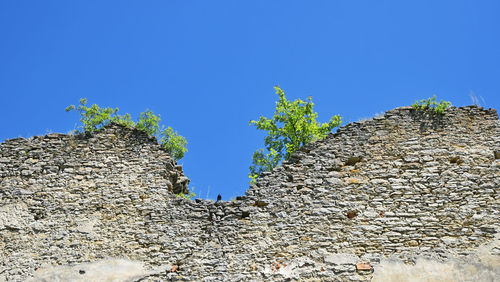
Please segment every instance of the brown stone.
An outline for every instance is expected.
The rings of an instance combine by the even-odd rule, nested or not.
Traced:
[[[356,265],[356,269],[359,271],[368,271],[372,270],[372,266],[368,263],[366,263],[358,262]]]
[[[348,211],[347,213],[347,217],[350,219],[354,218],[357,214],[357,211]]]
[[[408,242],[408,245],[412,247],[414,247],[418,246],[418,242],[416,240],[412,240]]]
[[[346,161],[345,165],[353,165],[355,164],[361,160],[361,157],[351,157]]]

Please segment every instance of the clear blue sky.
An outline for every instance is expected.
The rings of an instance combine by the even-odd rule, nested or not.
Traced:
[[[500,109],[500,1],[268,1],[189,1],[25,1],[5,0],[0,2],[0,141],[21,136],[26,137],[53,132],[68,132],[75,128],[78,118],[77,113],[65,113],[64,108],[83,97],[101,106],[119,107],[122,113],[128,112],[135,116],[147,108],[161,115],[164,124],[171,126],[187,138],[189,151],[181,161],[195,191],[203,197],[215,198],[219,192],[227,200],[244,193],[248,186],[247,174],[253,151],[262,147],[264,134],[249,126],[249,120],[273,114],[276,97],[272,86],[279,84],[291,99],[313,97],[320,121],[327,121],[331,115],[339,114],[347,121],[356,121],[433,95],[459,106],[472,104],[469,94],[474,93],[485,107]]]

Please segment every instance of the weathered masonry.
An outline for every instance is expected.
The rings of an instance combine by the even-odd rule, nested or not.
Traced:
[[[123,258],[144,263],[145,268],[130,274],[124,281],[165,281],[262,281],[266,280],[369,281],[383,258],[396,257],[407,263],[414,263],[418,256],[441,261],[452,259],[473,260],[479,246],[490,246],[486,251],[492,262],[490,272],[498,274],[500,262],[500,126],[496,110],[471,107],[450,108],[442,116],[405,107],[393,110],[367,121],[349,124],[323,140],[307,145],[281,166],[263,176],[241,196],[230,202],[190,201],[175,197],[174,193],[187,192],[188,180],[180,168],[161,148],[155,140],[138,131],[112,125],[91,136],[54,134],[26,139],[12,139],[0,144],[0,281],[22,281],[30,277],[43,281],[52,266],[69,265],[65,268],[56,268],[52,274],[78,281],[93,279],[97,266],[114,268],[116,262],[102,259]]]

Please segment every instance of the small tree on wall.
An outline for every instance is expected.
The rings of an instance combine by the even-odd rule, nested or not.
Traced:
[[[316,121],[318,114],[313,111],[314,104],[309,96],[306,101],[299,99],[292,101],[287,100],[285,93],[279,86],[274,87],[278,98],[276,105],[276,109],[272,118],[267,118],[262,116],[257,120],[250,121],[249,125],[255,125],[257,129],[267,131],[267,135],[264,140],[265,149],[259,149],[253,153],[249,176],[252,183],[262,172],[271,170],[275,167],[283,160],[287,160],[299,148],[313,141],[324,138],[334,128],[340,125],[342,121],[339,115],[332,116],[329,122],[325,123],[320,123]]]
[[[129,127],[134,127],[148,134],[157,138],[168,153],[177,161],[183,158],[185,152],[187,152],[187,143],[186,139],[175,131],[170,127],[165,128],[160,126],[161,119],[160,115],[156,115],[148,109],[140,114],[139,119],[137,122],[132,121],[130,114],[120,115],[118,114],[119,108],[102,108],[95,104],[89,107],[87,105],[87,98],[81,98],[78,107],[71,105],[66,108],[66,112],[77,111],[80,115],[80,121],[82,124],[79,128],[83,130],[83,132],[90,133],[100,130],[103,127],[110,123],[117,123]]]
[[[447,108],[451,107],[451,102],[442,100],[438,103],[437,101],[436,103],[436,96],[435,94],[432,98],[423,99],[420,101],[415,101],[412,105],[413,109],[424,111],[429,110],[437,114],[438,114],[442,115]]]

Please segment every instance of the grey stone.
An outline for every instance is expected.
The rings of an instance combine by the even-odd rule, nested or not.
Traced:
[[[353,254],[341,253],[337,253],[339,254],[333,254],[325,256],[324,259],[325,263],[328,263],[338,265],[350,264],[355,265],[360,260],[359,257]]]

